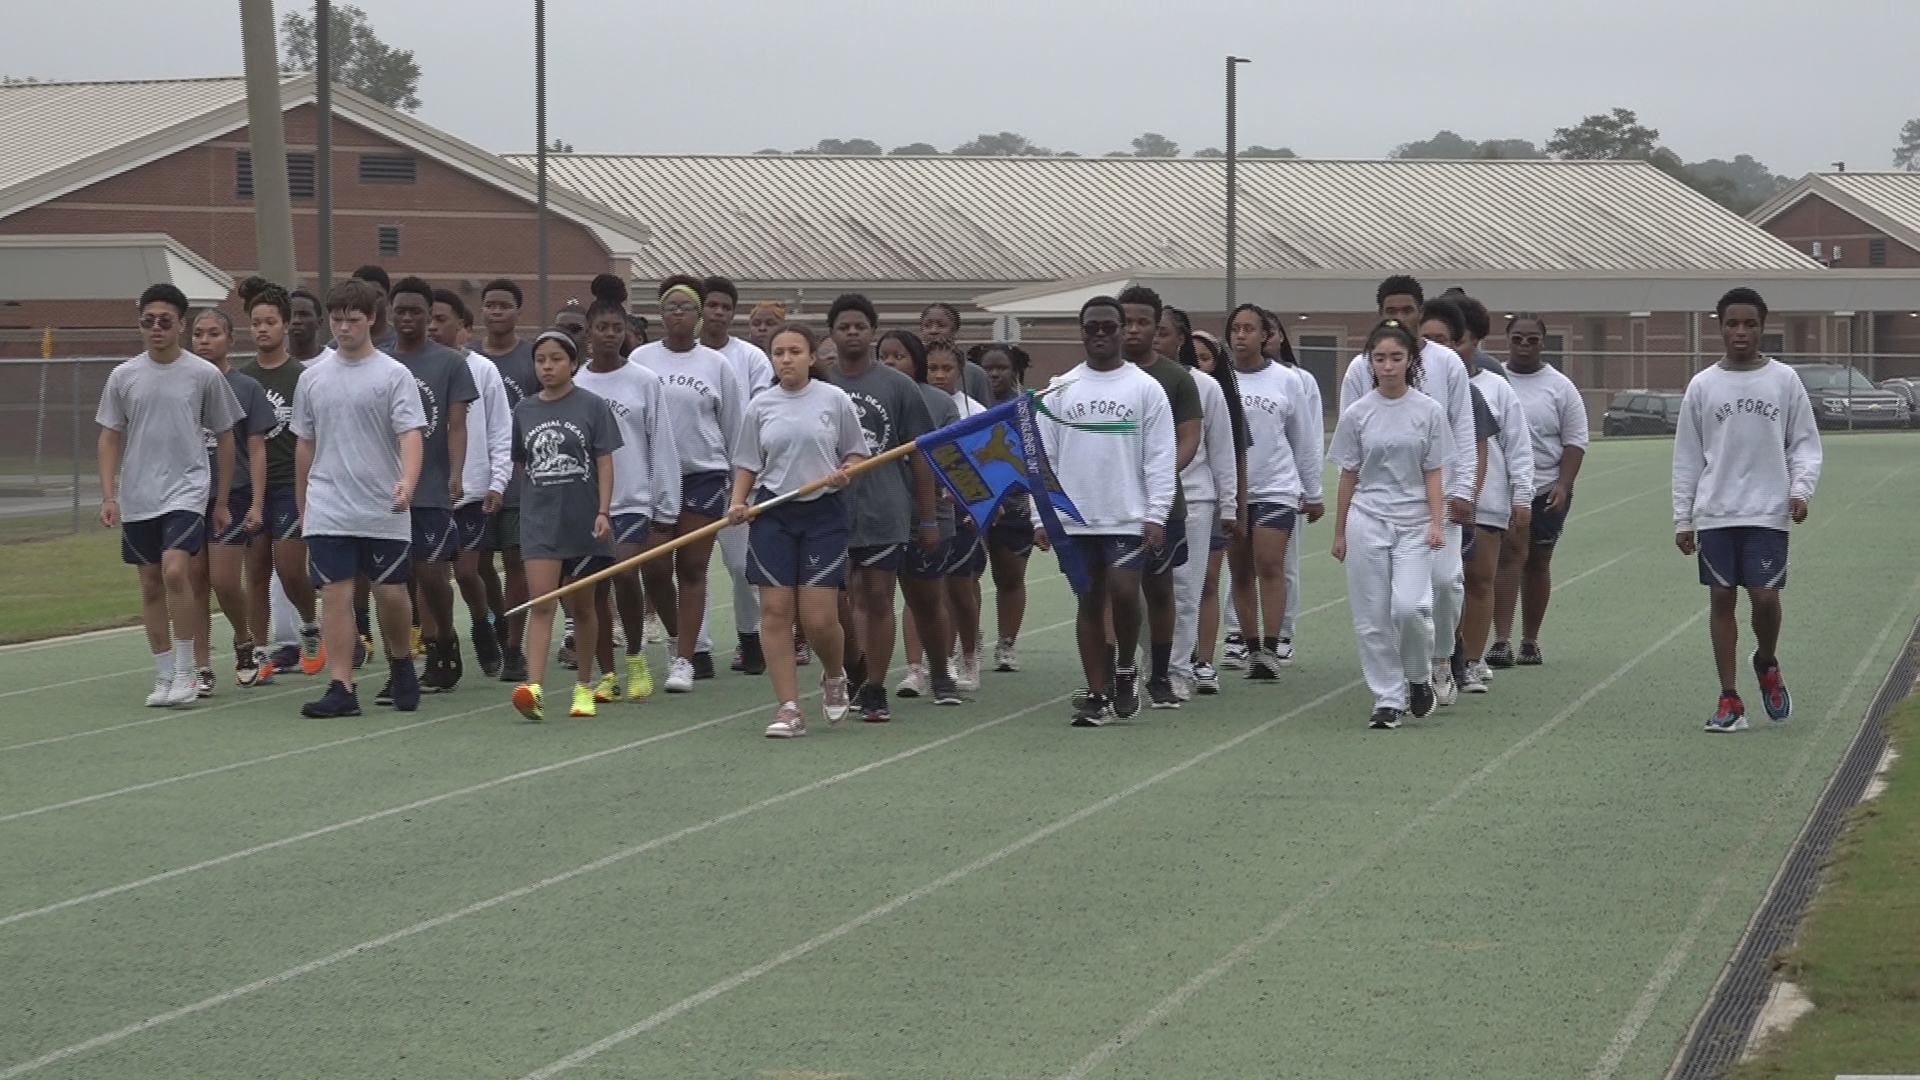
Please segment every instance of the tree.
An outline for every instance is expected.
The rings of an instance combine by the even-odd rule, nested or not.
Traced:
[[[1547,156],[1530,140],[1520,139],[1499,139],[1480,142],[1476,157],[1487,160],[1518,160],[1539,159]]]
[[[1920,118],[1907,121],[1900,133],[1900,145],[1895,149],[1893,162],[1896,168],[1912,171],[1920,171]]]
[[[1157,133],[1148,132],[1132,140],[1133,156],[1162,158],[1179,156],[1179,146],[1171,140]]]
[[[1256,144],[1239,151],[1237,157],[1244,159],[1256,158],[1269,159],[1290,159],[1298,157],[1290,148],[1270,148]],[[1194,152],[1192,157],[1202,159],[1221,159],[1225,157],[1224,151],[1216,147],[1208,147]]]
[[[0,76],[0,85],[22,85],[37,84],[43,81],[37,77],[31,76],[24,77]]]
[[[1387,156],[1393,159],[1466,159],[1480,157],[1480,144],[1464,138],[1450,130],[1441,130],[1429,139],[1399,144]]]
[[[576,152],[573,145],[555,137],[550,140],[550,144],[547,149],[549,153],[557,153],[570,154]]]
[[[983,134],[955,148],[951,153],[956,156],[1052,156],[1051,151],[1032,142],[1022,135],[1004,131],[997,134]]]
[[[827,138],[821,140],[813,147],[798,151],[795,153],[808,154],[846,156],[877,156],[883,153],[882,148],[872,140],[860,138],[845,140]]]
[[[1792,184],[1791,178],[1772,173],[1770,169],[1749,155],[1741,154],[1731,161],[1711,159],[1686,165],[1687,172],[1697,180],[1709,184],[1725,181],[1730,187],[1728,206],[1737,212],[1745,214]]]
[[[396,109],[411,111],[421,107],[417,92],[421,72],[411,50],[395,50],[378,38],[362,10],[350,5],[336,5],[330,9],[329,56],[331,80]],[[315,28],[311,15],[298,11],[288,11],[280,22],[283,41],[282,71],[287,73],[314,71],[316,55]]]
[[[941,153],[936,146],[923,142],[914,142],[894,149],[888,152],[890,156],[936,156]]]
[[[1633,110],[1615,108],[1608,114],[1589,115],[1576,126],[1556,130],[1546,146],[1547,152],[1554,157],[1566,160],[1638,160],[1651,161],[1658,146],[1659,131],[1640,124]]]

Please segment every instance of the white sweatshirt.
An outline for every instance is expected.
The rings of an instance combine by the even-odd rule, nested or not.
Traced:
[[[1584,448],[1588,445],[1589,431],[1584,400],[1570,379],[1552,366],[1543,364],[1537,372],[1525,374],[1508,367],[1508,382],[1519,397],[1532,434],[1534,477],[1533,488],[1536,498],[1558,484],[1562,459],[1566,447]]]
[[[727,343],[718,350],[732,364],[749,400],[772,386],[775,381],[775,374],[770,361],[765,352],[751,342],[737,337],[729,337]]]
[[[1467,370],[1456,353],[1450,349],[1432,342],[1424,342],[1421,351],[1422,378],[1413,387],[1440,402],[1449,422],[1450,451],[1443,468],[1443,492],[1447,497],[1473,500],[1478,467],[1474,420]],[[1342,413],[1373,390],[1370,362],[1364,354],[1355,357],[1348,366],[1341,385],[1340,409]]]
[[[1316,376],[1302,367],[1294,366],[1287,368],[1300,384],[1302,392],[1299,401],[1308,429],[1308,439],[1315,447],[1325,447],[1326,437],[1323,400]],[[1311,475],[1302,475],[1305,502],[1321,502],[1323,498],[1321,470],[1316,468]]]
[[[1238,481],[1237,464],[1227,398],[1216,379],[1196,369],[1192,374],[1202,402],[1202,433],[1197,450],[1179,477],[1189,502],[1212,501],[1217,502],[1217,515],[1220,520],[1232,520],[1237,514]]]
[[[653,371],[660,379],[665,392],[666,407],[673,418],[673,430],[682,474],[720,471],[732,475],[733,452],[748,395],[731,362],[724,355],[696,342],[686,353],[673,352],[663,341],[654,341],[636,348],[628,359]]]
[[[1747,526],[1786,530],[1790,527],[1789,499],[1811,499],[1822,467],[1822,446],[1808,397],[1795,371],[1775,359],[1754,370],[1734,371],[1718,363],[1695,374],[1684,395],[1673,454],[1673,501],[1676,532]]]
[[[1254,372],[1236,371],[1250,437],[1246,470],[1249,503],[1271,503],[1299,509],[1304,494],[1319,498],[1322,445],[1311,436],[1308,420],[1300,401],[1301,390],[1292,370],[1270,360],[1264,367]]]
[[[468,443],[463,466],[463,497],[458,505],[463,506],[481,501],[489,492],[504,494],[512,475],[512,412],[498,366],[485,356],[469,350],[465,357],[479,395],[469,406],[466,421]]]
[[[584,365],[575,374],[575,384],[606,400],[618,423],[624,441],[613,453],[613,489],[610,507],[612,514],[644,514],[658,525],[677,521],[682,499],[681,473],[671,420],[665,405],[665,390],[655,373],[630,361],[612,372],[597,372]]]
[[[1528,506],[1533,498],[1532,434],[1519,399],[1505,378],[1490,370],[1482,369],[1472,376],[1471,383],[1480,393],[1499,425],[1498,437],[1488,441],[1486,472],[1477,505],[1477,524],[1502,529],[1508,527],[1514,506]]]
[[[1050,384],[1058,389],[1041,399],[1046,411],[1037,417],[1042,441],[1057,480],[1087,524],[1081,525],[1062,514],[1065,531],[1072,535],[1142,535],[1145,521],[1165,522],[1172,509],[1177,469],[1174,423],[1169,400],[1160,383],[1133,363],[1122,361],[1115,371],[1096,371],[1082,364]],[[1084,424],[1136,421],[1137,428],[1130,432],[1083,431],[1054,420]]]

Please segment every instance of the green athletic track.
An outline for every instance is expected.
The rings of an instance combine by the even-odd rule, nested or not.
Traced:
[[[1901,435],[1833,437],[1811,522],[1796,530],[1782,659],[1798,708],[1790,724],[1769,725],[1745,674],[1756,730],[1728,738],[1700,731],[1716,696],[1695,564],[1671,546],[1666,442],[1606,442],[1590,453],[1560,554],[1542,668],[1498,672],[1491,692],[1393,733],[1371,732],[1328,522],[1307,529],[1298,661],[1274,688],[1229,681],[1222,696],[1104,730],[1070,729],[1064,695],[1081,682],[1070,641],[1071,598],[1049,556],[1036,555],[1020,675],[985,674],[977,700],[957,710],[902,702],[891,726],[811,721],[808,739],[769,742],[765,683],[723,671],[691,695],[603,707],[598,719],[519,723],[502,684],[478,677],[407,716],[372,707],[359,720],[302,721],[296,707],[319,689],[298,675],[242,693],[224,670],[218,696],[186,711],[144,710],[151,668],[136,631],[0,651],[0,1077],[528,1077],[571,1063],[591,1077],[1658,1077],[1666,1067],[1920,608],[1910,536],[1917,444]],[[732,640],[724,595],[712,613],[716,639]]]

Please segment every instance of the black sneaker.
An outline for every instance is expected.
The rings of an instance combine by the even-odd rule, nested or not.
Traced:
[[[490,626],[477,625],[472,628],[470,638],[477,661],[484,676],[488,678],[498,678],[501,673],[504,656],[496,636]]]
[[[1070,705],[1075,710],[1086,708],[1093,695],[1089,688],[1083,686],[1074,692],[1070,699]]]
[[[528,662],[524,655],[517,650],[504,654],[498,675],[500,681],[517,685],[525,683],[528,678]]]
[[[435,640],[427,640],[423,642],[424,658],[424,666],[418,679],[423,692],[438,693],[441,689],[442,667],[440,643]]]
[[[766,670],[766,662],[759,634],[739,634],[741,657],[741,672],[746,675],[755,676],[763,675]]]
[[[1436,700],[1432,683],[1410,683],[1409,712],[1416,718],[1423,718],[1431,714],[1435,708]]]
[[[1369,728],[1376,730],[1389,730],[1396,729],[1401,725],[1398,711],[1391,708],[1383,707],[1374,710],[1370,717]]]
[[[1456,688],[1466,682],[1466,660],[1463,646],[1457,643],[1449,659],[1449,667]]]
[[[1170,678],[1153,678],[1148,681],[1147,689],[1151,709],[1179,709],[1181,703],[1173,688]]]
[[[275,649],[269,658],[274,667],[276,673],[299,673],[301,657],[299,647],[292,645],[282,645]]]
[[[964,704],[964,700],[951,673],[930,677],[931,699],[936,706],[955,706]]]
[[[1277,681],[1279,664],[1273,654],[1259,648],[1254,648],[1248,652],[1247,672],[1244,678],[1248,680],[1268,682]]]
[[[1514,659],[1510,644],[1505,641],[1495,641],[1488,650],[1483,659],[1490,669],[1507,669],[1514,666]]]
[[[1112,703],[1113,714],[1122,719],[1130,718],[1137,714],[1140,708],[1137,673],[1115,673],[1115,693]]]
[[[391,705],[400,712],[411,712],[417,710],[421,699],[421,686],[412,658],[390,661]]]
[[[710,680],[715,678],[715,672],[711,651],[696,651],[691,658],[694,672],[693,677],[696,680]]]
[[[1114,717],[1110,701],[1104,695],[1088,694],[1085,698],[1083,704],[1076,705],[1071,722],[1074,727],[1100,727],[1111,723]]]
[[[441,676],[438,688],[440,692],[452,692],[457,686],[463,675],[463,663],[459,642],[457,637],[450,637],[441,643]]]
[[[887,695],[883,687],[876,684],[869,683],[862,686],[857,699],[857,705],[861,711],[863,721],[870,723],[888,723],[891,718]]]
[[[1539,666],[1544,663],[1543,656],[1537,643],[1522,641],[1516,663],[1521,666]]]
[[[391,673],[375,696],[374,702],[377,706],[390,707],[394,705],[394,679]]]
[[[362,713],[355,691],[338,680],[332,680],[322,698],[315,701],[303,704],[301,711],[303,716],[310,718],[332,718],[358,716]]]

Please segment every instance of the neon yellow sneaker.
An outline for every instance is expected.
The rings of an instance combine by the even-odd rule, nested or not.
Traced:
[[[572,705],[570,711],[570,717],[594,717],[597,712],[595,694],[592,688],[584,684],[575,683],[573,688]]]
[[[640,702],[648,698],[653,692],[653,680],[645,654],[634,654],[628,656],[626,661],[627,665],[628,681],[626,694],[629,701]]]
[[[419,627],[413,627],[411,633],[411,653],[416,657],[422,657],[425,651],[422,633]]]
[[[526,719],[536,722],[544,722],[543,701],[543,688],[536,684],[521,684],[514,689],[511,696],[511,701],[515,709]]]
[[[605,673],[599,679],[593,689],[593,698],[598,703],[609,703],[618,701],[621,693],[618,679],[613,673]]]

